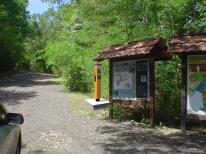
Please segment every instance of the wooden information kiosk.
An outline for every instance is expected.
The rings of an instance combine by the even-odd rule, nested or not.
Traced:
[[[192,35],[187,35],[177,36],[173,37],[171,43],[169,44],[169,48],[168,52],[171,54],[178,54],[181,56],[182,62],[182,79],[181,102],[181,129],[182,133],[186,134],[186,119],[206,120],[206,34],[196,34]]]
[[[131,105],[136,106],[147,106],[150,110],[150,125],[154,127],[155,117],[155,83],[154,76],[155,78],[154,65],[155,61],[168,59],[167,46],[162,38],[157,39],[139,40],[119,45],[111,46],[102,50],[97,56],[95,60],[100,61],[107,59],[109,60],[109,66],[110,70],[109,75],[109,90],[110,104],[112,105],[115,103],[122,103]],[[110,116],[112,119],[113,115],[112,110],[110,110]]]

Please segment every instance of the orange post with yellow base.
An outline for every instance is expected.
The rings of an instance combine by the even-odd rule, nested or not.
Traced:
[[[96,101],[100,101],[101,95],[101,64],[95,64],[94,69],[94,98]]]

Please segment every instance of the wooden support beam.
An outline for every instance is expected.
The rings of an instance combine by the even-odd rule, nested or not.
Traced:
[[[185,55],[183,54],[181,58],[182,60],[182,79],[181,94],[181,132],[184,134],[186,134],[186,116],[187,112],[186,114],[187,102],[187,55]]]
[[[109,61],[109,103],[110,101],[109,115],[110,119],[113,119],[113,109],[112,94],[112,89],[113,85],[112,87],[113,83],[113,63],[110,59]]]
[[[150,87],[149,86],[150,96],[149,95],[150,102],[149,100],[150,106],[149,104],[150,108],[150,125],[152,128],[155,124],[155,68],[154,61],[155,60],[151,59],[149,61],[149,81],[150,79],[149,83]]]

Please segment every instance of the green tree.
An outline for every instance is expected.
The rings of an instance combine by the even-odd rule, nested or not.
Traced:
[[[0,71],[7,71],[16,67],[20,67],[25,63],[26,63],[24,59],[24,47],[23,42],[29,31],[30,30],[28,26],[28,21],[27,19],[28,15],[26,11],[27,4],[28,4],[27,0],[8,0],[10,1],[5,0],[1,0],[0,3]]]

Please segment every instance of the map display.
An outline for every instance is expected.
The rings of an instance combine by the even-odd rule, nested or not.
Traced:
[[[202,115],[206,115],[206,56],[200,55],[196,56],[189,56],[188,59],[188,69],[187,92],[187,114],[193,114]]]

